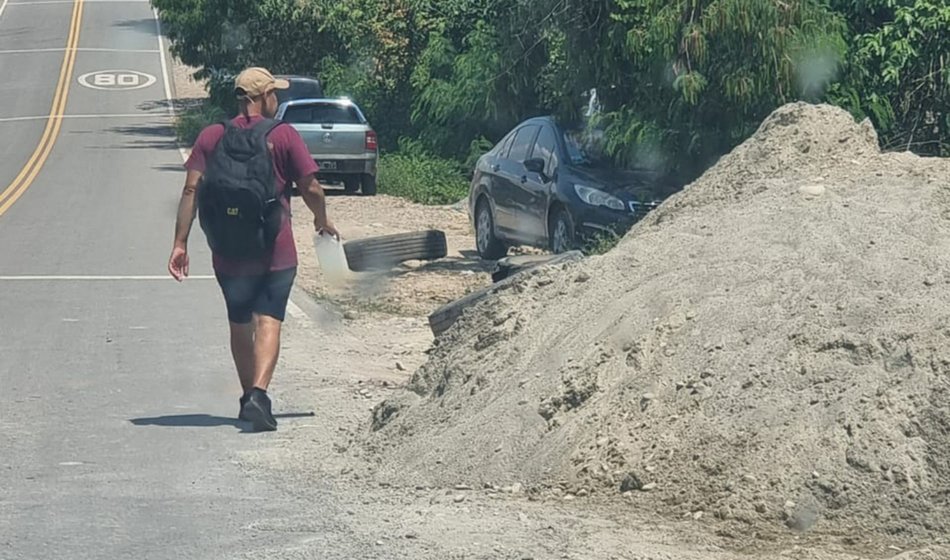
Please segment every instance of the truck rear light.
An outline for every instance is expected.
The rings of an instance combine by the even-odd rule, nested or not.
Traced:
[[[378,147],[377,134],[373,131],[367,131],[365,137],[365,147],[366,151],[377,151]]]

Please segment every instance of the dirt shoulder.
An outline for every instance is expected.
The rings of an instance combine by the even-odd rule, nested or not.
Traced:
[[[172,56],[170,66],[172,94],[175,100],[175,105],[177,110],[190,106],[208,97],[205,82],[194,79],[194,75],[197,69],[185,65]]]

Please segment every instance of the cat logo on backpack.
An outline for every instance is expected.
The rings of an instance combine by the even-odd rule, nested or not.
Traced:
[[[272,250],[286,212],[277,194],[277,187],[271,152],[268,148],[266,137],[281,121],[265,119],[249,128],[239,128],[230,121],[224,121],[225,132],[209,160],[203,183],[198,192],[198,217],[212,251],[222,257],[236,259],[255,259],[266,255]],[[289,189],[285,189],[284,195],[289,196]]]

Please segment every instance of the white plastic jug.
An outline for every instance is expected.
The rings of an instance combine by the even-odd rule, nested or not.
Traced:
[[[346,283],[348,275],[349,269],[345,253],[342,242],[335,236],[324,232],[314,234],[314,242],[317,259],[324,276],[329,284],[340,286]]]

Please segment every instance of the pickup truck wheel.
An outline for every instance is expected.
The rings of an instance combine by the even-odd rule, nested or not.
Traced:
[[[344,186],[344,192],[350,194],[356,193],[360,188],[360,182],[358,178],[355,177],[351,178],[347,178],[343,180]]]
[[[437,230],[427,230],[348,241],[344,245],[344,250],[350,270],[358,272],[373,270],[384,270],[402,262],[410,260],[435,260],[447,256],[447,244],[444,232]]]
[[[361,182],[361,191],[364,196],[373,196],[377,194],[376,175],[363,175]]]

